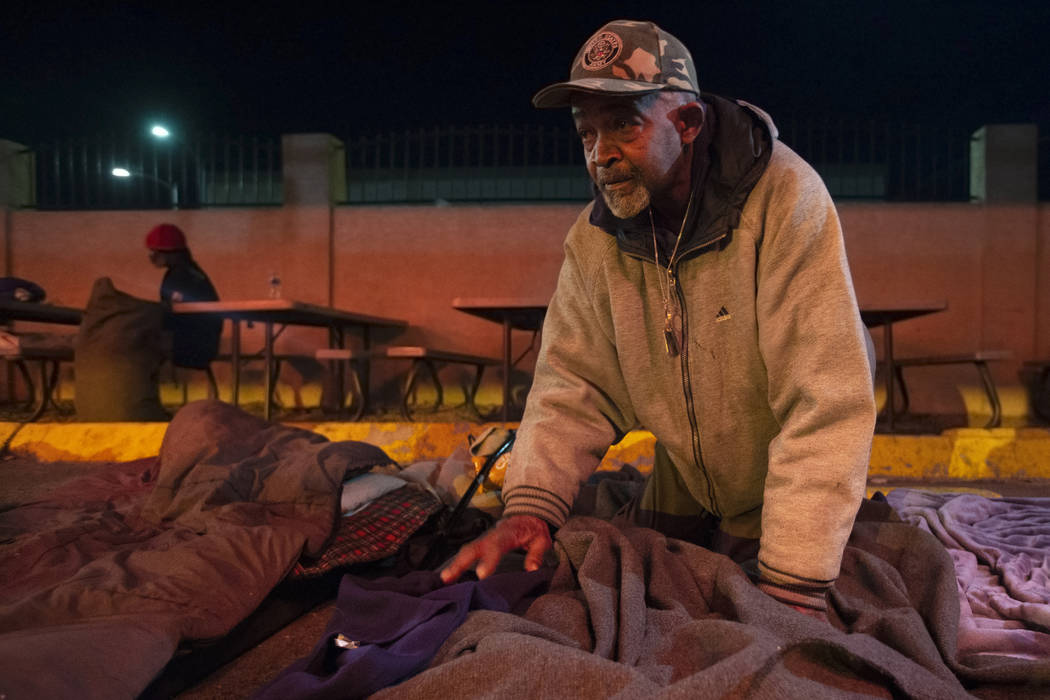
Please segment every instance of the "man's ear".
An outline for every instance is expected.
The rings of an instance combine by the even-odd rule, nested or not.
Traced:
[[[698,101],[692,101],[677,108],[675,116],[675,124],[683,144],[693,143],[705,125],[705,115],[703,107]]]

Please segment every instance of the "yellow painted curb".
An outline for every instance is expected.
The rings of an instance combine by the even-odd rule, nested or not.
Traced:
[[[394,460],[403,464],[414,461],[448,457],[458,448],[467,448],[470,435],[479,435],[488,427],[494,425],[516,428],[518,423],[474,423],[466,422],[444,423],[339,423],[295,424],[323,435],[331,440],[354,440],[366,442],[379,446]],[[655,437],[647,431],[631,431],[619,443],[611,447],[598,468],[602,470],[619,470],[624,464],[631,464],[645,473],[652,467]]]
[[[17,455],[31,456],[43,461],[128,461],[158,455],[162,438],[168,426],[168,422],[141,423],[31,423],[20,426],[16,423],[2,422],[0,426],[0,435],[4,441],[16,431],[8,450]]]
[[[931,477],[946,478],[952,453],[952,441],[944,435],[905,436],[901,435],[874,435],[869,465],[869,476],[891,476],[901,478],[926,478]]]
[[[869,473],[874,476],[923,479],[962,479],[1050,478],[1050,431],[1038,428],[967,429],[946,430],[942,435],[906,436],[876,435],[873,441]]]
[[[959,479],[1050,478],[1050,431],[1044,429],[1024,428],[1008,428],[991,430],[963,429],[946,432],[953,438],[952,460],[949,465],[949,477]]]
[[[407,464],[415,461],[448,457],[458,448],[467,448],[470,435],[478,435],[490,425],[507,425],[514,428],[517,424],[484,424],[464,422],[445,423],[371,422],[332,422],[312,424],[294,424],[323,435],[333,441],[352,440],[366,442],[379,446],[394,460],[401,464]]]
[[[1034,428],[960,429],[937,435],[906,436],[876,435],[873,440],[869,472],[870,476],[915,479],[963,479],[1050,478],[1050,430]],[[126,461],[157,455],[168,423],[31,423],[18,428],[17,423],[0,423],[0,440],[5,440],[17,429],[9,447],[11,452],[45,461]],[[468,444],[468,435],[481,433],[489,424],[464,422],[444,423],[380,423],[327,422],[290,424],[317,432],[331,440],[356,440],[378,445],[399,463],[446,457]],[[649,431],[633,431],[609,450],[599,469],[617,469],[628,463],[646,473],[651,467],[654,439]],[[516,428],[514,423],[500,424]]]

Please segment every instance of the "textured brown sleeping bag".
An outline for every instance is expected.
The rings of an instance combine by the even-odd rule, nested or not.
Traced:
[[[192,402],[178,412],[166,432],[158,460],[117,464],[54,489],[47,498],[0,510],[0,696],[11,698],[133,698],[139,695],[185,640],[212,640],[226,634],[264,599],[304,553],[315,557],[323,551],[338,516],[341,484],[348,474],[362,473],[391,460],[379,447],[352,441],[335,442],[301,429],[269,423],[218,401]]]
[[[75,405],[78,419],[84,421],[161,421],[170,418],[160,404],[158,381],[161,366],[164,361],[163,324],[163,310],[159,303],[146,301],[117,290],[109,278],[104,276],[94,283],[89,301],[75,341]]]

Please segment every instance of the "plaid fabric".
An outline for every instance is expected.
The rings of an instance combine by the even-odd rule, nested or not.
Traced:
[[[309,578],[319,576],[335,568],[378,560],[394,554],[414,532],[420,528],[430,515],[438,511],[442,506],[441,502],[429,492],[412,485],[407,485],[379,497],[353,515],[340,518],[330,543],[318,558],[299,559],[289,574],[289,578]]]

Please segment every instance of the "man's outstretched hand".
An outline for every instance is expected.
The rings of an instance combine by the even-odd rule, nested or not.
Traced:
[[[446,568],[440,574],[442,581],[447,584],[455,581],[466,571],[476,563],[475,571],[478,579],[484,579],[493,572],[504,555],[516,549],[524,549],[526,553],[524,568],[528,571],[535,571],[541,566],[543,555],[551,548],[552,543],[547,523],[538,517],[527,515],[516,515],[501,520],[491,529],[478,539],[463,546]]]

